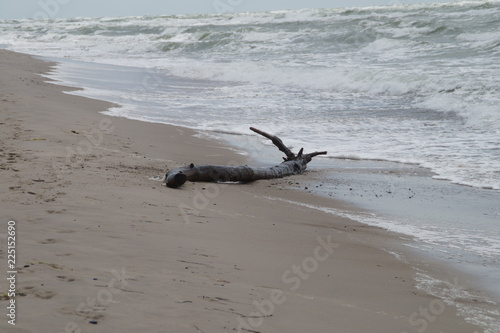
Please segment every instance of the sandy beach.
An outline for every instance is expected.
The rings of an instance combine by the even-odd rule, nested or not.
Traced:
[[[8,322],[8,284],[2,279],[1,287],[3,315],[0,324],[0,332],[322,332],[483,332],[482,328],[474,326],[458,315],[457,308],[416,288],[415,275],[424,272],[445,281],[459,281],[462,288],[468,288],[467,277],[425,258],[413,257],[401,244],[400,235],[310,208],[306,204],[342,209],[343,202],[312,196],[309,192],[283,189],[287,182],[300,182],[302,176],[239,185],[190,183],[177,190],[166,188],[159,179],[167,169],[190,163],[230,164],[247,162],[246,158],[218,142],[200,138],[190,129],[105,116],[99,113],[111,107],[109,103],[66,94],[73,89],[49,83],[40,74],[49,72],[51,64],[25,55],[2,50],[0,54],[0,156],[1,268],[7,276],[7,233],[9,220],[16,223],[16,271],[15,326]]]

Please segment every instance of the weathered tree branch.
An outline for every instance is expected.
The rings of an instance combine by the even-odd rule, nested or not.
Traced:
[[[250,131],[251,130],[271,140],[275,146],[277,146],[280,151],[284,152],[287,157],[286,159],[284,158],[285,161],[294,160],[296,156],[291,152],[289,148],[285,146],[281,139],[273,135],[271,135],[267,133],[257,129],[253,127],[250,127]]]
[[[196,166],[193,164],[168,171],[166,175],[166,183],[168,187],[177,188],[183,185],[187,180],[195,182],[197,181],[212,182],[249,182],[261,179],[270,179],[279,178],[302,173],[306,169],[307,165],[315,156],[328,154],[325,151],[303,154],[303,147],[296,156],[289,148],[285,146],[281,139],[275,136],[259,130],[250,126],[251,130],[271,140],[276,147],[286,155],[283,162],[277,166],[259,168],[246,166],[234,166],[202,165]]]

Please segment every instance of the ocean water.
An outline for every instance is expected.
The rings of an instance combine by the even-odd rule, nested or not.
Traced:
[[[51,76],[64,84],[85,88],[75,94],[112,101],[123,106],[109,110],[106,114],[147,121],[187,126],[234,142],[254,156],[276,161],[276,149],[252,134],[247,128],[253,126],[277,135],[296,150],[304,146],[305,151],[328,150],[328,158],[319,158],[310,166],[329,170],[317,192],[355,202],[377,213],[349,217],[416,237],[423,242],[420,249],[466,268],[481,277],[492,292],[497,291],[496,300],[500,299],[500,110],[500,1],[468,1],[462,2],[357,8],[286,11],[259,13],[230,13],[207,15],[83,18],[40,20],[0,20],[0,44],[9,49],[45,57],[59,62]],[[499,328],[499,311],[489,314],[487,326],[492,333]]]
[[[81,18],[69,19],[0,21],[0,43],[14,50],[45,56],[62,57],[96,63],[130,66],[149,69],[151,74],[125,95],[113,96],[125,105],[116,114],[152,121],[177,124],[199,129],[235,133],[248,133],[248,126],[253,125],[280,135],[294,133],[292,145],[303,145],[306,150],[329,150],[329,157],[347,157],[415,163],[431,169],[437,178],[467,185],[500,190],[500,38],[500,1],[470,1],[449,3],[340,9],[285,11],[261,13],[229,13],[217,15]],[[167,76],[189,79],[179,87],[163,90],[169,85]],[[214,83],[206,87],[196,83],[201,79]],[[145,108],[140,102],[154,103],[154,108]]]

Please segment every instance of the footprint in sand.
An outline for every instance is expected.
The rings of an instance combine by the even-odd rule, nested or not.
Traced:
[[[33,294],[35,297],[46,300],[53,298],[56,294],[55,292],[50,291],[46,291],[36,290],[36,288],[32,286],[27,286],[20,289],[18,294],[21,295],[25,296],[28,294]]]
[[[65,212],[61,210],[60,210],[47,210],[45,211],[49,214],[61,214]]]
[[[65,276],[57,276],[57,278],[61,281],[67,282],[71,282],[75,281],[75,278],[73,278]]]
[[[66,229],[57,231],[58,233],[67,234],[74,233],[77,231],[70,229]]]
[[[35,297],[46,300],[53,298],[56,294],[55,292],[49,291],[37,291],[34,293]]]
[[[9,162],[6,163],[15,163],[16,159],[17,158],[21,156],[22,155],[20,155],[16,153],[8,153],[8,157],[5,159]]]
[[[38,243],[45,244],[53,244],[57,242],[55,239],[47,239],[43,241],[41,241]]]

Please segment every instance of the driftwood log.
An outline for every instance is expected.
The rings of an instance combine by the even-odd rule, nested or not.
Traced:
[[[307,165],[315,156],[328,154],[325,151],[303,154],[303,147],[296,156],[289,148],[285,146],[281,139],[275,136],[259,130],[250,126],[251,130],[271,140],[275,146],[286,155],[283,162],[278,165],[270,167],[260,167],[260,168],[245,166],[195,165],[193,164],[168,171],[166,175],[166,186],[173,188],[177,188],[183,185],[186,181],[221,182],[250,182],[262,179],[270,179],[279,178],[302,173],[306,169]]]

